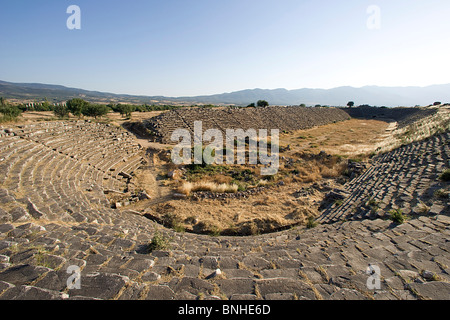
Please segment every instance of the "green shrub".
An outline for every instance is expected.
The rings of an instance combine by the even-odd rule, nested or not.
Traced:
[[[264,100],[260,100],[257,102],[257,106],[260,107],[268,107],[269,105],[270,104],[266,101]]]
[[[83,108],[82,113],[83,115],[96,118],[99,117],[106,115],[109,111],[110,109],[105,105],[88,104],[88,105]]]
[[[394,209],[394,210],[389,211],[390,219],[391,220],[395,223],[400,224],[404,223],[406,218],[403,214],[402,210],[398,209]]]
[[[86,108],[89,104],[88,102],[82,99],[78,98],[73,98],[75,99],[68,100],[66,103],[66,105],[68,109],[74,116],[81,117],[84,108]]]
[[[438,189],[440,190],[436,190],[433,195],[434,195],[435,198],[440,199],[446,199],[447,197],[447,192],[446,194],[445,189]]]
[[[151,243],[149,244],[147,248],[147,252],[150,253],[154,251],[161,250],[166,250],[170,248],[170,239],[167,237],[159,233],[156,233],[152,239]]]
[[[56,116],[60,118],[64,118],[68,116],[70,112],[68,107],[63,105],[58,105],[56,106],[55,106],[53,111],[55,115]]]
[[[123,116],[130,117],[131,117],[132,112],[136,111],[137,109],[137,107],[132,105],[124,104],[125,105],[119,104],[113,109],[113,111],[118,112]],[[141,107],[139,107],[139,111],[144,109]]]
[[[317,227],[318,223],[317,221],[316,223],[314,216],[313,218],[312,216],[308,218],[307,222],[306,227],[309,229]]]
[[[21,113],[22,112],[18,107],[6,104],[4,104],[0,106],[0,112],[2,116],[1,119],[4,121],[11,121],[16,119]]]
[[[450,181],[450,169],[446,169],[440,176],[440,179],[447,182]]]

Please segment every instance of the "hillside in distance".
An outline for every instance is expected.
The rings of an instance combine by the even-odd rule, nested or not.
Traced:
[[[24,102],[41,101],[46,98],[50,102],[62,102],[77,97],[82,98],[91,102],[104,103],[112,102],[117,103],[146,104],[163,104],[186,105],[198,104],[235,105],[244,106],[262,99],[267,101],[272,105],[317,105],[344,106],[350,101],[354,101],[356,105],[369,104],[367,105],[392,107],[403,106],[428,105],[438,101],[445,103],[450,102],[450,84],[436,85],[425,87],[390,87],[368,86],[358,88],[347,86],[330,89],[310,89],[306,88],[293,90],[281,89],[251,89],[221,94],[187,97],[144,96],[120,94],[85,90],[56,85],[33,83],[15,83],[0,81],[0,96],[10,100]]]
[[[315,105],[346,106],[349,101],[354,101],[356,105],[369,104],[367,105],[392,107],[405,106],[428,105],[438,101],[445,103],[450,101],[450,84],[423,87],[387,87],[369,86],[358,88],[348,86],[329,89],[306,89],[288,90],[284,89],[266,90],[260,89],[246,90],[209,96],[203,96],[190,98],[188,97],[183,98],[190,101],[202,101],[205,103],[247,104],[262,99],[267,100],[270,104],[277,105],[298,105],[303,103],[307,105]]]

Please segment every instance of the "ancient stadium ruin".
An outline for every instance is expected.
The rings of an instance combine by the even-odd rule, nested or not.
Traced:
[[[343,299],[447,299],[450,293],[448,266],[450,262],[449,234],[450,222],[448,173],[450,157],[449,110],[445,108],[387,111],[380,108],[366,111],[328,108],[271,107],[259,109],[176,110],[145,121],[155,142],[144,141],[117,125],[88,120],[34,121],[3,125],[0,129],[0,300],[29,299],[51,300],[64,299],[159,300],[218,299],[229,300],[296,299],[328,300]],[[258,181],[258,168],[219,167],[178,168],[170,166],[170,134],[177,128],[193,129],[192,125],[197,119],[205,123],[204,129],[249,128],[280,129],[280,177],[272,181]],[[189,196],[174,197],[173,189],[188,175],[193,184],[207,174],[224,184],[241,183],[246,189],[231,193],[194,192]],[[234,225],[218,230],[207,223],[219,221],[227,206],[243,206],[248,216],[236,210],[230,220]],[[331,153],[353,144],[359,146],[365,139],[369,155],[352,158]],[[179,221],[176,213],[188,210],[187,220]],[[78,273],[82,284],[78,287],[69,281]],[[276,206],[282,214],[277,221],[270,211]],[[196,214],[210,215],[211,220],[196,221]],[[338,146],[337,135],[346,140]]]

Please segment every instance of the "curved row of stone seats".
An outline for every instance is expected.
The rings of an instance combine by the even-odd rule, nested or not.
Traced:
[[[75,126],[64,123],[51,123],[27,126],[14,129],[15,133],[7,136],[2,136],[0,154],[2,172],[1,179],[2,185],[15,195],[21,200],[22,209],[26,210],[27,206],[32,206],[36,209],[33,215],[50,219],[61,219],[65,221],[101,221],[108,219],[100,209],[111,206],[104,193],[105,186],[118,190],[129,189],[128,182],[117,178],[122,170],[130,170],[131,173],[139,168],[142,163],[143,159],[139,152],[141,148],[130,136],[119,129],[97,124],[92,125],[83,121]],[[61,141],[65,144],[73,143],[77,150],[86,149],[90,153],[92,149],[110,157],[106,163],[98,157],[88,158],[87,162],[77,159],[76,155],[66,148],[64,153],[59,148]],[[100,134],[96,139],[96,147],[87,144],[82,136],[87,134],[92,126]],[[50,132],[54,135],[62,135],[57,144],[46,136]],[[114,141],[119,136],[130,140],[124,145],[119,145],[122,140]],[[111,168],[116,168],[120,170],[111,176]],[[99,138],[101,133],[106,133],[105,137]],[[87,123],[88,129],[82,125]]]
[[[372,165],[365,173],[346,184],[345,189],[351,194],[341,203],[336,203],[326,210],[318,220],[322,223],[330,223],[344,219],[359,219],[383,217],[386,213],[393,209],[400,209],[405,214],[416,214],[427,213],[438,214],[450,210],[447,200],[434,199],[434,193],[438,190],[443,189],[445,184],[439,180],[439,176],[450,165],[450,152],[448,142],[450,138],[450,132],[439,134],[430,138],[401,147],[388,153],[377,156],[372,159]],[[427,204],[432,201],[431,208],[426,208]]]
[[[52,222],[48,223],[0,224],[0,299],[116,299],[136,300],[154,299],[159,300],[230,299],[234,300],[309,299],[317,300],[364,299],[387,300],[446,299],[450,293],[449,247],[447,241],[450,231],[450,217],[439,215],[433,218],[421,218],[409,221],[402,225],[393,225],[384,220],[341,222],[331,225],[321,225],[313,229],[295,229],[273,234],[243,238],[201,236],[174,232],[160,228],[145,218],[125,213],[118,213],[113,217],[112,224],[84,223],[70,225]],[[148,245],[156,234],[171,238],[170,248],[148,252]],[[81,278],[80,288],[71,288],[68,279],[73,273],[73,267],[79,267]],[[378,270],[378,284],[370,279],[369,266]]]
[[[142,149],[132,138],[128,133],[120,129],[107,125],[93,124],[82,121],[77,123],[76,126],[64,125],[62,130],[60,129],[53,134],[59,135],[63,134],[65,138],[59,139],[57,144],[45,140],[46,145],[53,148],[54,150],[72,157],[72,158],[88,162],[88,164],[105,173],[102,177],[98,177],[98,181],[105,180],[106,185],[121,189],[126,189],[126,184],[110,178],[117,178],[117,175],[110,175],[110,171],[115,171],[115,167],[120,167],[123,161],[130,157],[134,156]]]
[[[195,121],[202,121],[203,127],[203,131],[210,129],[218,129],[225,135],[227,129],[241,129],[245,130],[252,129],[278,129],[281,131],[288,131],[312,128],[313,127],[349,119],[348,113],[336,108],[313,108],[291,107],[268,107],[266,108],[219,108],[211,109],[195,108],[179,110],[175,110],[164,113],[145,122],[147,128],[153,132],[155,137],[164,143],[173,144],[174,142],[170,140],[174,130],[179,129],[186,129],[193,134]]]
[[[18,194],[26,195],[27,198],[25,204],[31,203],[36,207],[35,214],[36,217],[44,216],[50,219],[55,219],[59,218],[64,220],[68,218],[67,207],[72,207],[64,204],[76,204],[83,205],[86,209],[91,207],[91,204],[84,199],[78,189],[71,189],[68,180],[72,169],[76,163],[71,159],[58,154],[53,154],[50,152],[29,162],[29,166],[24,168],[15,175],[9,177],[6,186],[11,185],[9,181],[18,182],[16,188],[11,190]],[[100,195],[96,198],[101,199]]]
[[[439,112],[439,108],[425,108],[421,107],[407,108],[380,108],[374,107],[363,106],[355,108],[349,108],[341,109],[349,114],[352,118],[375,119],[390,119],[398,122],[399,129],[415,122],[420,119],[430,116]]]
[[[177,129],[182,128],[190,130],[192,135],[193,129],[188,127],[186,123],[185,124],[176,109],[171,112],[167,112],[162,115],[152,118],[151,121],[146,121],[146,126],[152,131],[156,138],[160,139],[164,143],[170,143],[170,136],[163,134],[163,133],[167,132],[171,133]]]
[[[130,134],[118,128],[108,125],[80,121],[72,123],[62,123],[53,126],[43,125],[44,130],[39,130],[40,134],[35,134],[24,133],[23,130],[16,132],[17,135],[32,139],[33,141],[44,144],[49,147],[53,148],[57,151],[67,155],[78,156],[76,149],[72,150],[76,146],[82,151],[87,152],[80,156],[88,158],[93,155],[102,155],[104,160],[106,155],[111,156],[120,153],[128,154],[140,150],[139,144],[135,143]],[[36,125],[32,125],[34,129],[37,130]],[[83,144],[90,144],[88,148]]]

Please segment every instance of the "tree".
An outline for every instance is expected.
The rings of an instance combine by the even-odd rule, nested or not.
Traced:
[[[266,101],[264,100],[260,100],[257,102],[257,106],[260,107],[268,107],[269,105],[270,104]]]
[[[350,102],[349,101],[347,105],[350,109],[351,108],[356,104],[352,101],[351,101]]]
[[[131,117],[131,113],[135,111],[136,110],[135,106],[129,105],[128,104],[126,105],[118,104],[116,108],[116,109],[121,115],[122,116]]]
[[[109,109],[106,105],[88,104],[87,106],[83,108],[82,113],[83,115],[96,118],[99,117],[106,115],[109,111]]]
[[[300,106],[300,107],[305,108],[306,106],[306,104],[302,103]]]
[[[6,117],[10,119],[14,119],[18,117],[21,114],[21,110],[15,106],[9,105],[7,106],[1,106],[0,109],[0,113],[1,113]]]
[[[64,118],[68,116],[70,112],[68,107],[64,105],[60,104],[55,106],[53,111],[56,116],[60,118]]]
[[[442,104],[441,102],[434,102],[433,106],[434,104],[434,106],[438,106]]]
[[[51,105],[47,98],[45,97],[43,102],[41,104],[44,109],[49,110],[50,110],[51,106]]]
[[[78,98],[73,98],[75,99],[68,100],[66,103],[67,106],[69,111],[75,116],[81,117],[81,116],[83,113],[83,109],[87,107],[89,104],[88,102],[82,99]]]
[[[3,97],[0,97],[0,106],[3,107],[7,105],[8,104],[7,100]]]
[[[252,103],[248,105],[247,108],[252,108],[256,107],[255,103]]]
[[[1,97],[0,98],[0,113],[3,115],[2,120],[10,121],[15,119],[21,114],[22,110],[17,107],[18,106],[10,105],[5,98]]]

